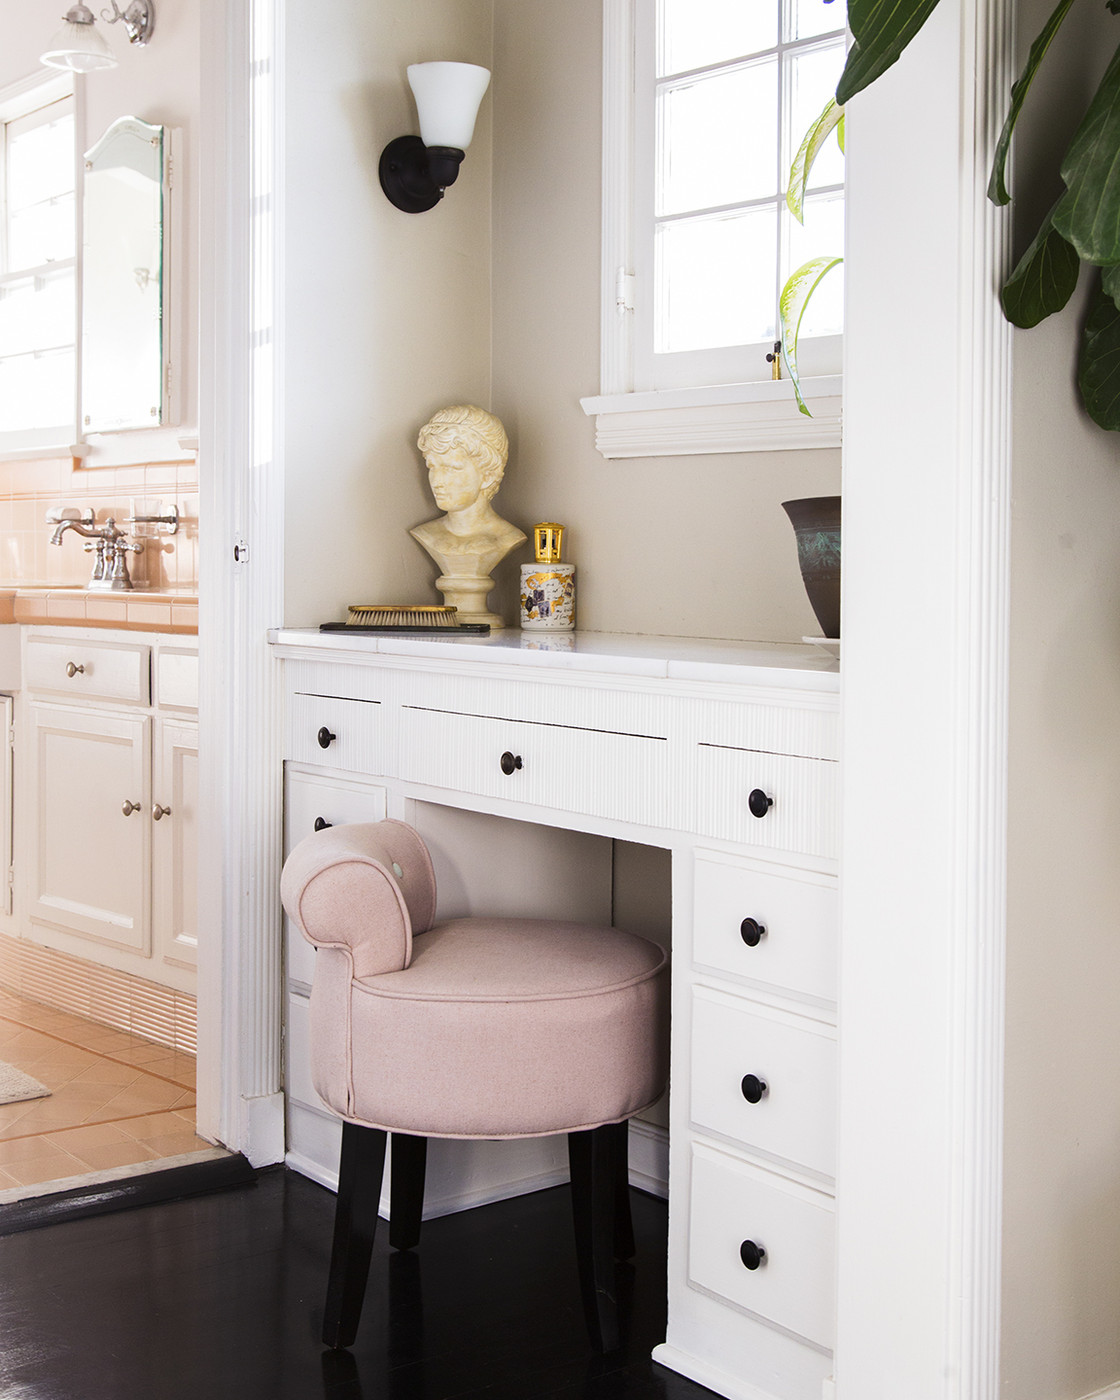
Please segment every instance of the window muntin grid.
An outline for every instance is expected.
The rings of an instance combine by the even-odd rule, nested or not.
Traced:
[[[0,449],[35,445],[35,434],[46,430],[60,441],[73,431],[76,363],[76,295],[75,120],[72,96],[48,103],[19,117],[0,123]]]
[[[779,291],[789,273],[810,257],[843,252],[843,159],[833,140],[826,144],[813,168],[802,228],[785,207],[785,181],[797,145],[834,90],[845,58],[844,0],[750,0],[649,0],[654,32],[644,47],[652,66],[652,180],[639,184],[638,230],[645,228],[649,252],[638,251],[639,280],[651,288],[648,308],[639,308],[639,358],[643,339],[652,350],[653,366],[638,376],[650,386],[763,377],[763,355],[777,337]],[[842,277],[828,278],[810,303],[802,329],[803,338],[837,336],[842,328]],[[711,353],[735,351],[734,366],[714,364]]]

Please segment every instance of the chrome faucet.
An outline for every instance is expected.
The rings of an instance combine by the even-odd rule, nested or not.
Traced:
[[[72,507],[48,511],[47,522],[55,526],[49,543],[60,546],[66,530],[73,530],[91,543],[85,545],[86,551],[95,554],[93,569],[87,588],[92,591],[125,591],[134,588],[127,567],[127,553],[143,553],[143,543],[129,543],[111,516],[100,525],[94,524],[94,510],[80,511]]]

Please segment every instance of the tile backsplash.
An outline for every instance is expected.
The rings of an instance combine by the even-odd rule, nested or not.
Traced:
[[[129,537],[145,544],[144,554],[129,556],[129,569],[135,583],[157,591],[195,593],[198,585],[198,473],[195,461],[110,468],[75,469],[71,457],[57,459],[0,462],[0,584],[65,586],[83,585],[89,578],[92,562],[76,532],[67,532],[60,547],[49,545],[51,528],[46,521],[47,511],[60,507],[93,508],[99,521],[111,515]],[[154,533],[152,526],[131,528],[125,523],[135,508],[148,514],[157,500],[167,509],[176,504],[180,514],[180,528],[175,536]]]

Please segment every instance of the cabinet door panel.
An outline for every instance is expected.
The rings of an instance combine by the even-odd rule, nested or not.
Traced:
[[[150,719],[146,716],[106,715],[32,703],[34,815],[31,918],[147,956],[150,951]],[[124,804],[134,808],[126,816]]]
[[[198,732],[196,724],[162,719],[157,721],[155,752],[155,773],[151,806],[147,815],[152,827],[154,892],[153,919],[155,957],[176,966],[194,968],[197,963],[198,922],[197,915],[198,864],[197,859]]]

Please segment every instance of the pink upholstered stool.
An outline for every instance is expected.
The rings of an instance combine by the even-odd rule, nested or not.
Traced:
[[[330,1347],[348,1347],[356,1335],[374,1239],[387,1134],[392,1133],[390,1245],[410,1249],[419,1238],[427,1137],[498,1139],[567,1134],[581,1287],[592,1341],[604,1351],[619,1345],[613,1259],[633,1254],[626,1159],[627,1119],[659,1098],[667,1078],[668,978],[666,954],[653,943],[617,929],[546,920],[467,918],[435,923],[436,889],[430,856],[416,830],[400,821],[333,827],[310,835],[293,850],[283,872],[282,897],[292,921],[318,950],[311,999],[311,1073],[317,1092],[344,1120],[339,1191],[323,1338]]]

